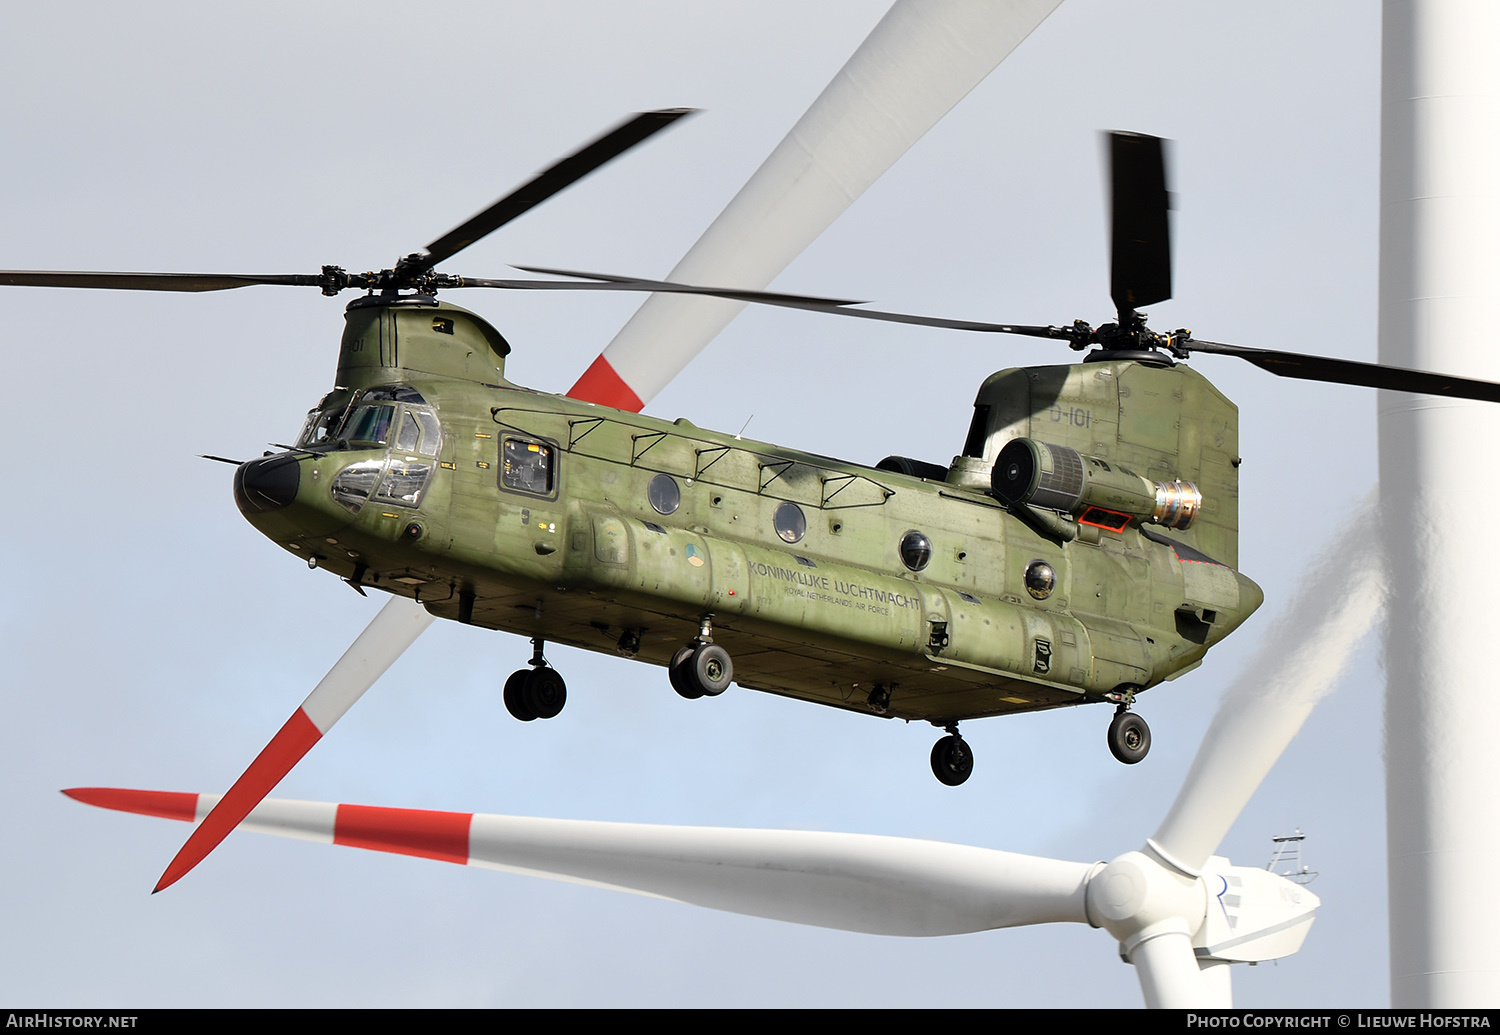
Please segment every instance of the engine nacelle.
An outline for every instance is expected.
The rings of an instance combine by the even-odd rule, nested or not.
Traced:
[[[994,495],[1009,506],[1027,505],[1072,515],[1082,522],[1120,532],[1133,519],[1177,529],[1189,529],[1201,510],[1203,497],[1193,483],[1178,480],[1168,483],[1154,481],[1103,459],[1079,453],[1073,448],[1022,438],[1010,440],[999,453],[990,476]]]

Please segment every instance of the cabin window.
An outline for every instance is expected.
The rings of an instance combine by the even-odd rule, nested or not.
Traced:
[[[774,527],[779,537],[790,545],[799,542],[805,534],[807,526],[806,519],[800,507],[790,502],[783,502],[777,508],[774,515]]]
[[[902,535],[899,545],[899,554],[906,567],[915,572],[923,570],[928,564],[932,555],[932,548],[929,538],[919,531],[911,530]]]
[[[1028,566],[1024,574],[1024,584],[1030,596],[1038,600],[1043,600],[1048,598],[1054,590],[1056,583],[1056,574],[1052,566],[1043,560],[1038,559],[1032,561]]]
[[[502,440],[501,457],[501,484],[505,488],[525,493],[549,497],[555,495],[555,458],[554,447],[549,444],[520,438],[506,437]]]
[[[681,492],[674,478],[664,473],[658,473],[651,480],[648,486],[648,499],[654,510],[663,515],[672,515],[678,508],[681,501]]]

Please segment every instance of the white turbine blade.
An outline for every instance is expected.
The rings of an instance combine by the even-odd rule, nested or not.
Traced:
[[[1173,931],[1147,939],[1134,947],[1130,959],[1136,968],[1146,1007],[1154,1009],[1227,1008],[1232,1004],[1223,1000],[1228,988],[1227,980],[1216,977],[1213,981],[1200,971],[1189,935],[1180,931]]]
[[[1268,631],[1261,650],[1225,693],[1179,795],[1149,845],[1159,856],[1191,873],[1201,869],[1318,701],[1333,689],[1351,654],[1382,612],[1387,587],[1379,545],[1378,515],[1371,495],[1351,516],[1349,522],[1318,563],[1303,578],[1301,591]]]
[[[798,123],[666,279],[761,290],[1050,14],[1062,0],[898,0]],[[575,397],[639,412],[742,309],[745,303],[675,294],[650,296],[568,394]]]
[[[1084,903],[1087,879],[1099,866],[914,839],[845,833],[682,827],[517,817],[266,799],[238,825],[250,831],[422,857],[641,894],[731,912],[836,929],[888,935],[935,936],[1051,922],[1088,922]],[[116,810],[194,822],[216,812],[217,796],[107,788],[77,788],[63,792],[85,803]]]
[[[1216,1009],[1229,1009],[1233,1007],[1232,984],[1232,964],[1222,960],[1199,958],[1198,964],[1207,999],[1206,1007]]]
[[[433,621],[433,617],[418,603],[400,596],[393,596],[203,821],[169,865],[154,890],[159,892],[177,881],[209,854],[252,810]]]
[[[471,864],[630,891],[720,910],[830,928],[886,935],[934,936],[1051,922],[1085,922],[1085,884],[1094,866],[964,846],[884,836],[821,832],[674,827],[475,815],[471,840]]]

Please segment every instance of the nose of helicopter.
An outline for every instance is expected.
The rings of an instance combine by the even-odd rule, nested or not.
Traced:
[[[290,453],[280,453],[246,462],[237,468],[234,479],[234,495],[237,506],[246,517],[282,509],[295,501],[300,481],[300,466],[297,455]]]

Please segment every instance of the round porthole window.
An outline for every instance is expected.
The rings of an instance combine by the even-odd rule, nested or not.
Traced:
[[[911,571],[921,571],[926,567],[932,557],[932,549],[930,541],[923,533],[913,530],[904,534],[900,541],[899,550],[902,561]]]
[[[648,487],[648,499],[654,510],[663,515],[673,514],[679,507],[681,500],[680,488],[670,475],[658,473],[652,478]]]
[[[1051,565],[1042,560],[1033,560],[1027,568],[1024,575],[1024,582],[1029,595],[1038,600],[1043,600],[1050,596],[1055,587],[1056,579],[1055,572]]]
[[[774,527],[780,538],[790,544],[799,542],[804,535],[807,527],[805,516],[798,506],[789,502],[783,502],[777,507],[774,517]]]

